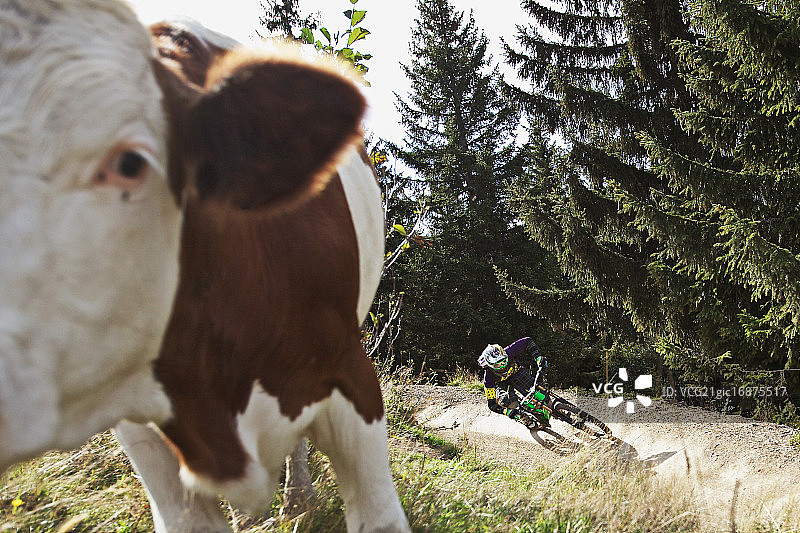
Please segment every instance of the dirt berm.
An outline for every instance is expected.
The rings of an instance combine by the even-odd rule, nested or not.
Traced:
[[[613,449],[624,460],[636,463],[660,476],[677,476],[690,483],[699,499],[697,504],[722,524],[729,517],[735,492],[737,513],[755,514],[769,523],[772,517],[786,516],[786,510],[800,508],[800,450],[789,442],[799,431],[788,427],[656,400],[648,408],[637,404],[635,412],[628,414],[624,405],[610,409],[606,399],[566,392],[557,393],[607,423],[618,441]],[[579,449],[598,445],[563,422],[553,421],[551,431],[530,431],[520,424],[488,410],[483,394],[456,387],[411,385],[403,394],[413,407],[416,419],[427,428],[455,442],[465,440],[481,455],[520,467],[537,462],[556,463],[571,460]]]

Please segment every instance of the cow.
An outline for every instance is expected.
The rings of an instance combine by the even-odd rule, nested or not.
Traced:
[[[115,431],[149,493],[157,531],[229,531],[213,497],[221,493],[236,507],[251,513],[263,513],[275,488],[284,458],[305,435],[330,457],[345,505],[347,531],[401,532],[410,530],[392,481],[388,463],[385,414],[376,373],[361,344],[359,326],[371,305],[382,269],[384,230],[379,187],[361,140],[360,120],[366,104],[356,86],[342,77],[339,65],[307,65],[298,52],[265,55],[231,47],[218,36],[195,26],[164,24],[151,28],[162,59],[159,78],[167,98],[171,128],[169,175],[183,185],[184,224],[182,231],[179,288],[154,374],[170,400],[174,415],[159,427],[121,423]],[[202,197],[211,191],[216,196],[209,202]],[[181,486],[193,491],[187,498]],[[236,186],[226,186],[231,175]]]
[[[196,84],[155,58],[149,34],[128,7],[118,0],[0,0],[0,383],[0,465],[4,467],[53,448],[68,449],[123,419],[117,430],[142,472],[162,458],[192,489],[225,495],[241,508],[254,509],[266,504],[281,461],[302,434],[308,434],[331,457],[347,507],[346,518],[350,531],[408,531],[408,527],[391,480],[386,453],[385,416],[376,376],[358,341],[358,317],[371,298],[378,278],[373,260],[382,252],[381,220],[373,204],[378,192],[358,144],[364,101],[353,84],[331,69],[306,66],[295,58],[268,58],[250,53],[232,54],[207,73],[205,85]],[[163,483],[148,483],[149,496],[162,496],[174,477],[166,470]],[[206,525],[181,531],[212,530],[219,511],[211,508]],[[168,523],[155,516],[159,529]]]
[[[109,0],[0,0],[0,297],[0,468],[52,449],[71,449],[123,418],[135,421],[163,421],[172,414],[169,400],[151,373],[160,346],[177,288],[181,209],[166,172],[167,121],[155,75],[151,37],[127,5]]]

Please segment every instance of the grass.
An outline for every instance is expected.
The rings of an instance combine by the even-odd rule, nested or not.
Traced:
[[[483,391],[484,388],[482,378],[476,372],[457,366],[455,371],[448,375],[447,379],[445,384],[449,386],[459,386],[471,391]]]
[[[153,527],[148,502],[139,482],[133,475],[126,457],[109,432],[94,437],[82,448],[72,453],[50,453],[30,462],[18,465],[6,472],[0,481],[0,531],[58,532],[89,531],[127,533],[135,531],[152,531]]]
[[[400,462],[400,491],[414,531],[448,532],[535,531],[539,532],[580,531],[698,531],[698,519],[686,498],[664,497],[667,491],[653,486],[645,480],[637,478],[623,480],[584,466],[561,472],[552,471],[545,467],[536,468],[529,472],[520,472],[466,455],[455,461],[443,461],[417,457],[404,457]],[[641,489],[647,489],[642,495],[630,498]]]
[[[666,482],[644,470],[627,468],[610,455],[579,454],[567,463],[540,464],[523,471],[479,458],[466,442],[452,443],[430,433],[415,423],[403,396],[404,382],[385,380],[385,396],[390,428],[390,457],[396,486],[414,532],[528,532],[577,533],[600,532],[694,532],[719,530],[703,524],[703,512],[697,508],[694,493],[678,481]],[[0,480],[0,531],[53,532],[148,532],[153,530],[146,496],[113,438],[107,433],[98,436],[72,454],[50,454],[11,469]],[[335,475],[326,457],[313,449],[309,461],[317,497],[311,510],[292,520],[247,520],[221,504],[238,525],[234,530],[245,533],[278,532],[345,532],[343,507],[335,486]],[[778,524],[756,526],[753,531],[787,531]],[[280,492],[274,496],[271,516],[277,517],[281,499]]]
[[[539,465],[523,471],[481,459],[468,445],[447,443],[457,451],[446,455],[404,450],[400,445],[392,447],[390,456],[399,493],[413,530],[423,532],[483,532],[506,531],[532,532],[647,531],[702,531],[700,513],[692,507],[692,492],[663,484],[646,471],[627,471],[610,455],[579,455],[568,466]],[[402,387],[393,387],[385,392],[392,441],[401,441],[405,438],[422,443],[436,443],[425,430],[417,425],[402,398]]]

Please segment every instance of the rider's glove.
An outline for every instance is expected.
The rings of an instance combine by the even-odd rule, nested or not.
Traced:
[[[547,382],[547,377],[548,363],[545,357],[536,350],[534,354],[537,365],[539,369],[541,379],[543,384]]]
[[[516,409],[504,409],[504,414],[508,416],[508,417],[512,419],[516,419],[518,414],[518,410]]]

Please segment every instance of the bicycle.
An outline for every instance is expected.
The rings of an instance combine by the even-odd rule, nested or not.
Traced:
[[[612,433],[607,425],[592,415],[581,409],[569,401],[557,395],[539,383],[539,379],[542,374],[541,364],[536,373],[533,386],[528,393],[520,400],[518,409],[521,414],[518,420],[530,429],[543,429],[549,426],[550,419],[555,418],[564,422],[596,439],[614,440]]]

